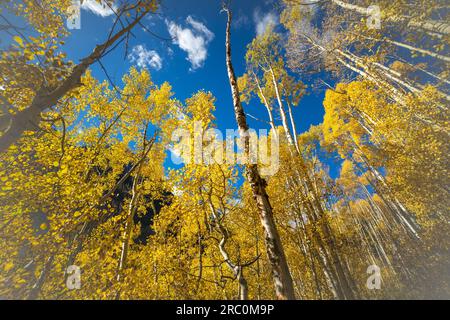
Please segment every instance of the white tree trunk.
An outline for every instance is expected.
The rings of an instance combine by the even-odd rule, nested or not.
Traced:
[[[255,164],[246,164],[246,177],[249,183],[259,211],[260,218],[264,231],[267,256],[272,269],[272,273],[277,299],[295,299],[293,283],[282,244],[274,221],[272,208],[266,190],[266,181],[262,179],[258,171],[258,166]],[[249,129],[247,123],[246,116],[241,104],[238,86],[231,59],[231,43],[230,37],[231,21],[232,17],[231,12],[228,8],[224,8],[228,18],[226,30],[226,62],[232,96],[235,115],[239,130],[243,134]],[[243,139],[244,152],[247,152],[249,148],[249,138],[247,134]]]

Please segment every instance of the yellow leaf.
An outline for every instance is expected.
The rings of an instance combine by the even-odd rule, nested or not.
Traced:
[[[22,48],[23,46],[23,42],[22,38],[18,36],[14,36],[13,40],[14,39]]]
[[[6,272],[10,270],[14,267],[14,264],[11,262],[7,262],[9,263],[6,263],[4,267],[4,271],[6,271]]]

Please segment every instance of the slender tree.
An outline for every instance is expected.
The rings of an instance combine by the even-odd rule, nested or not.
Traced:
[[[272,208],[266,190],[266,182],[261,176],[258,171],[258,166],[255,164],[246,164],[246,178],[251,187],[259,212],[262,225],[264,229],[265,237],[266,250],[272,269],[272,274],[277,297],[280,299],[295,299],[293,283],[281,241],[274,221]],[[234,111],[239,130],[243,140],[244,152],[248,154],[249,150],[249,137],[245,135],[249,128],[247,122],[245,113],[241,104],[239,90],[231,59],[231,26],[232,14],[230,8],[224,7],[224,11],[227,13],[226,42],[226,63],[231,90]]]

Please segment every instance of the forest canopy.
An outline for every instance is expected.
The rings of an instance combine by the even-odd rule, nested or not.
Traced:
[[[450,299],[449,174],[450,5],[444,1],[408,0],[280,0],[257,3],[195,1],[187,8],[177,1],[147,0],[4,0],[0,6],[0,299]]]

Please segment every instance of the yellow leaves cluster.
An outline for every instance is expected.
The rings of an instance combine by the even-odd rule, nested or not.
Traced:
[[[383,90],[377,89],[366,81],[338,85],[334,91],[328,89],[324,102],[325,112],[323,128],[324,144],[330,146],[339,152],[342,158],[362,163],[364,167],[384,168],[391,189],[400,200],[419,216],[423,216],[427,210],[430,214],[434,210],[447,210],[445,195],[440,188],[436,188],[448,174],[444,160],[448,151],[448,117],[442,107],[438,92],[431,86],[426,86],[419,94],[407,96],[402,104],[392,103]]]
[[[92,244],[86,244],[86,254],[80,254],[81,263],[87,268],[86,275],[102,270],[103,277],[98,281],[105,283],[115,278],[117,258],[120,250],[120,241],[124,223],[123,213],[108,201],[104,203],[99,202],[103,195],[114,187],[120,176],[141,158],[144,138],[149,141],[154,130],[160,129],[160,137],[168,140],[173,130],[174,120],[178,118],[177,103],[172,97],[171,87],[167,82],[160,86],[153,85],[149,72],[132,69],[124,79],[124,90],[130,94],[117,97],[117,92],[109,89],[107,82],[100,83],[88,72],[82,79],[84,86],[72,94],[72,98],[44,115],[49,119],[57,119],[61,117],[65,120],[65,128],[59,120],[39,135],[32,135],[21,140],[19,144],[12,146],[1,160],[0,173],[0,194],[4,203],[2,220],[29,221],[18,229],[15,223],[5,230],[9,240],[8,247],[17,249],[25,239],[31,248],[24,258],[36,258],[39,265],[45,263],[45,259],[35,257],[34,252],[59,252],[55,270],[63,266],[68,255],[68,242],[84,223],[107,216],[116,215],[92,232]],[[140,172],[143,181],[139,189],[143,196],[157,199],[163,187],[164,165],[166,150],[158,140],[145,160]],[[149,203],[143,202],[139,204],[139,213],[145,213]],[[105,269],[95,261],[103,261],[109,267]],[[17,291],[25,287],[17,279]],[[108,292],[102,291],[97,294],[103,298]],[[126,208],[129,200],[125,198],[122,208]],[[28,274],[31,279],[26,283],[32,283],[35,275]],[[19,266],[27,264],[20,261]],[[26,226],[28,232],[22,232]]]

